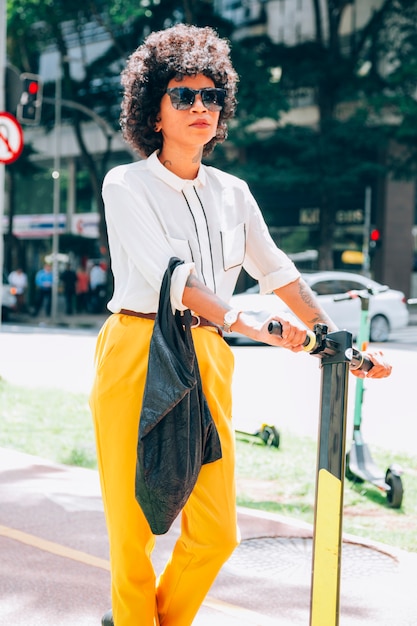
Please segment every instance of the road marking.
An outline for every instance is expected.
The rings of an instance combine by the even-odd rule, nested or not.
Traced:
[[[53,554],[59,556],[80,562],[84,564],[110,571],[109,561],[86,553],[81,551],[70,548],[21,531],[0,525],[0,535],[20,542]]]
[[[251,610],[219,600],[213,598],[208,595],[203,603],[206,608],[210,608],[217,611],[235,618],[240,618],[245,626],[250,624],[253,626],[277,626],[277,620]]]
[[[110,565],[108,560],[100,558],[78,550],[73,549],[19,530],[0,525],[0,536],[17,541],[24,544],[61,557],[70,559],[81,563],[108,571],[110,571]],[[203,604],[206,607],[236,618],[240,618],[245,624],[255,626],[276,626],[276,620],[248,609],[207,596]]]

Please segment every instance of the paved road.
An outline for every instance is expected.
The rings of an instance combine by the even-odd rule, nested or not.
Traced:
[[[277,428],[313,437],[317,436],[320,397],[321,372],[319,359],[306,354],[294,354],[284,350],[276,350],[266,347],[235,347],[234,410],[236,424],[250,430],[264,422],[274,424]],[[362,432],[367,442],[388,449],[416,454],[417,429],[415,387],[417,364],[417,345],[414,351],[390,347],[386,343],[382,348],[393,367],[392,376],[383,380],[370,380],[366,382],[362,414]],[[352,375],[349,380],[348,424],[347,433],[352,432],[355,388],[355,380]]]
[[[294,354],[289,351],[262,346],[240,346],[233,348],[235,357],[234,398],[234,418],[237,429],[254,431],[264,422],[276,425],[277,429],[317,437],[321,375],[319,359],[306,354]],[[47,329],[35,332],[30,327],[4,327],[0,335],[0,375],[14,383],[22,383],[36,387],[54,387],[86,393],[90,390],[93,372],[93,360],[97,328],[83,330]],[[389,379],[367,382],[364,396],[362,430],[366,442],[377,446],[415,454],[417,437],[416,402],[414,390],[417,367],[417,325],[398,333],[397,342],[376,346],[382,348],[393,365],[393,373]],[[350,376],[348,412],[348,434],[352,430],[355,385],[355,379]]]

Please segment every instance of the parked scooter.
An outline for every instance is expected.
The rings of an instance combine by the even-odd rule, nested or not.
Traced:
[[[353,437],[350,450],[346,456],[346,477],[355,482],[369,482],[386,493],[389,506],[393,508],[401,508],[403,496],[403,486],[401,476],[403,472],[400,466],[392,463],[385,472],[378,467],[374,461],[368,446],[363,440],[361,431],[363,398],[364,394],[364,379],[358,377],[356,381],[354,414]],[[357,343],[361,351],[366,350],[370,336],[369,302],[376,290],[370,289],[357,291],[353,290],[342,295],[336,296],[335,300],[341,300],[359,298],[361,305],[361,317],[360,328]]]
[[[236,437],[240,440],[246,442],[254,443],[270,447],[274,447],[278,448],[280,444],[280,436],[279,432],[275,426],[271,424],[267,424],[263,423],[256,431],[252,433],[240,430],[235,430]]]

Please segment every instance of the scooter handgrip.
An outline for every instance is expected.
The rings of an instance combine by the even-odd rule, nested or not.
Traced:
[[[303,345],[303,349],[308,352],[311,352],[315,348],[316,344],[316,336],[314,332],[310,330],[307,330],[307,334]],[[273,334],[280,336],[282,335],[282,326],[280,322],[274,320],[269,323],[268,328],[268,333]]]
[[[268,328],[268,333],[280,336],[282,335],[282,327],[281,323],[275,320],[274,320],[269,323]]]
[[[367,357],[363,357],[361,368],[362,371],[369,371],[374,365],[372,361],[368,358]]]
[[[368,372],[374,365],[372,361],[362,353],[354,349],[353,349],[352,353],[351,364],[351,369],[358,369]]]

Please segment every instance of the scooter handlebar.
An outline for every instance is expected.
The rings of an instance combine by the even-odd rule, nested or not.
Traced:
[[[368,372],[374,365],[372,361],[361,352],[357,350],[352,348],[352,352],[349,359],[350,361],[350,369],[354,370],[358,369],[362,371]]]
[[[358,298],[362,298],[369,299],[370,296],[374,296],[385,292],[390,288],[386,285],[382,285],[377,287],[368,286],[367,288],[359,290],[350,290],[344,293],[333,296],[333,301],[336,302]]]
[[[369,371],[373,366],[372,361],[361,352],[356,349],[351,348],[346,356],[350,362],[350,369],[359,369],[363,371]],[[318,337],[314,331],[307,330],[306,338],[303,345],[303,349],[311,354],[316,349],[319,342]],[[268,328],[269,333],[281,336],[282,334],[282,326],[280,322],[274,320],[269,323]],[[316,351],[316,355],[321,353]]]
[[[307,330],[307,334],[303,345],[303,349],[308,352],[312,352],[316,346],[317,341],[315,333],[311,330]],[[280,336],[282,335],[282,326],[280,322],[274,320],[269,323],[268,328],[268,333],[273,334]]]

